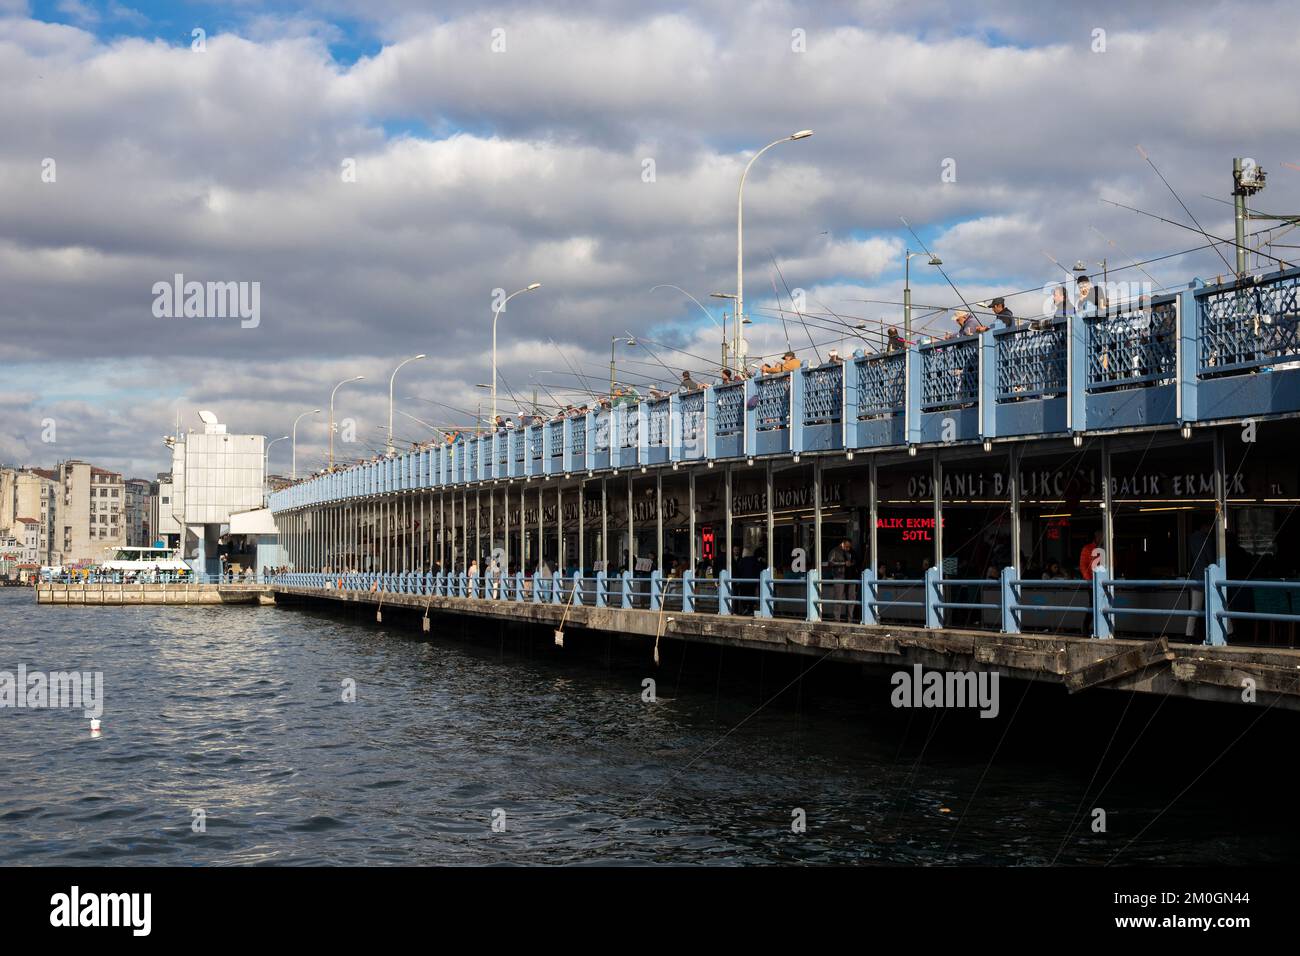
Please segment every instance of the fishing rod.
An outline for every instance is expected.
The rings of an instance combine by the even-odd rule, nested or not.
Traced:
[[[974,315],[974,311],[960,291],[953,282],[941,265],[933,266],[938,270],[956,294],[969,314]],[[900,220],[922,248],[922,251],[933,259],[935,258],[912,228],[905,218],[900,216]]]
[[[590,388],[590,384],[586,379],[575,367],[564,352],[555,341],[552,337],[549,342],[554,346],[570,369],[575,372],[579,379],[583,381],[584,385],[591,394],[596,394]]]
[[[1248,251],[1277,262],[1285,264],[1285,260],[1272,255],[1254,250],[1243,244],[1238,244],[1234,239],[1226,239],[1206,233],[1201,229],[1154,214],[1120,202],[1099,197],[1099,201],[1143,215],[1189,231],[1199,232],[1208,239],[1212,240],[1207,246],[1197,247],[1201,249],[1215,247],[1220,244],[1225,244]],[[1186,251],[1170,255],[1186,255]]]
[[[634,336],[629,332],[626,334],[649,353],[669,374],[671,382],[673,376],[678,376],[678,373],[668,366],[646,345],[644,340],[638,337]]]
[[[1105,235],[1094,225],[1089,226],[1095,232],[1106,242],[1128,260],[1134,258],[1122,249],[1112,240]],[[1135,261],[1132,265],[1136,265],[1139,269],[1152,283],[1154,287],[1162,290],[1168,287],[1161,284],[1144,268]]]
[[[1191,218],[1197,229],[1207,239],[1211,238],[1172,186],[1156,166],[1140,144],[1135,147],[1139,153],[1157,175],[1187,214]],[[1216,245],[1215,250],[1230,272],[1237,274],[1232,266]]]
[[[769,248],[769,253],[774,267],[791,301],[792,308],[796,304],[788,283],[785,279],[774,251]],[[813,343],[813,339],[800,311],[795,309],[795,314],[799,319],[811,344]],[[820,353],[814,344],[814,350],[820,365],[822,361]],[[780,307],[780,298],[778,293],[777,298]],[[775,282],[773,284],[775,292]]]

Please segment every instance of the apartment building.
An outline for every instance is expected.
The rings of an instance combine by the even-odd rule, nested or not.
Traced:
[[[31,526],[19,519],[32,519],[37,537],[35,562],[42,564],[56,564],[59,559],[56,530],[58,505],[58,474],[46,468],[0,468],[0,539],[12,538],[21,541],[32,531]]]
[[[61,530],[63,540],[57,541],[63,565],[94,564],[106,559],[106,549],[126,545],[125,486],[121,474],[96,467],[84,461],[70,460],[60,463],[57,470],[59,494],[57,527]]]
[[[124,483],[125,507],[124,520],[127,546],[136,547],[148,547],[152,545],[152,531],[153,527],[149,511],[149,500],[152,490],[152,484],[148,479],[127,479]]]

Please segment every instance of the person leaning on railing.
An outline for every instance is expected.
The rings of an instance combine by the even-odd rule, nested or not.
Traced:
[[[780,362],[762,365],[762,374],[779,374],[793,371],[799,368],[802,364],[793,351],[785,351]]]

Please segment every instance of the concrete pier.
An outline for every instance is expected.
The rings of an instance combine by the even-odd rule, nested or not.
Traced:
[[[182,583],[120,583],[96,582],[92,583],[41,583],[35,586],[37,603],[49,605],[109,605],[114,606],[141,605],[275,604],[273,589],[266,585],[255,583],[186,584]]]
[[[373,606],[385,622],[434,614],[523,623],[550,631],[563,625],[565,630],[610,633],[645,642],[647,656],[657,638],[833,658],[891,672],[919,664],[929,669],[998,672],[1003,678],[1059,684],[1068,694],[1103,688],[1300,711],[1300,650],[1176,643],[1168,640],[1097,639],[1075,635],[1002,634],[962,629],[864,625],[576,605],[567,608],[561,604],[275,585],[277,604],[356,604]]]

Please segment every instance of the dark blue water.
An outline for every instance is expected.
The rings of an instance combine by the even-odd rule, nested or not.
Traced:
[[[707,650],[688,650],[708,668],[706,678],[678,658],[656,672],[645,653],[602,658],[489,640],[475,642],[285,608],[64,608],[35,606],[30,590],[0,589],[0,670],[100,670],[106,679],[103,735],[93,740],[81,711],[0,709],[0,864],[216,864],[947,863],[1264,862],[1287,859],[1296,851],[1296,829],[1285,809],[1273,813],[1235,783],[1173,799],[1214,754],[1192,752],[1167,772],[1133,756],[1095,802],[1109,810],[1109,833],[1093,835],[1086,824],[1066,841],[1086,786],[1095,793],[1110,771],[1093,780],[1097,754],[1061,755],[1003,733],[1008,724],[1053,735],[1043,722],[1082,720],[1080,709],[1053,710],[1046,719],[1031,696],[1020,713],[985,722],[889,709],[882,686],[841,668],[833,687],[787,695],[766,707],[781,661],[756,683],[751,661],[717,667]],[[1103,746],[1115,724],[1111,719],[1072,731]],[[657,677],[659,700],[643,703],[641,680]],[[807,812],[807,832],[790,830],[796,808]],[[193,810],[206,813],[206,833],[192,832]],[[341,700],[346,679],[357,682],[356,703]],[[505,832],[492,831],[493,811],[504,811]],[[1139,721],[1124,729],[1125,740],[1143,730]]]

